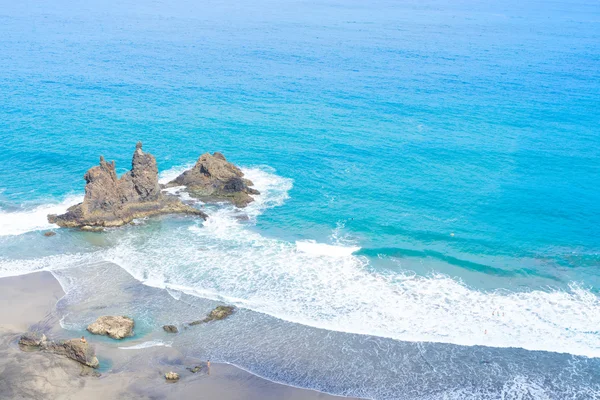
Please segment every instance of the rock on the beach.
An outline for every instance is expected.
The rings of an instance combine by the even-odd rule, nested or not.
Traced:
[[[235,307],[231,306],[223,306],[221,305],[212,310],[204,319],[191,322],[189,325],[196,325],[209,322],[211,321],[222,320],[230,316],[235,311]]]
[[[93,323],[88,326],[87,329],[90,333],[98,335],[105,335],[115,339],[122,339],[125,337],[133,336],[134,320],[125,316],[101,316]]]
[[[194,374],[198,372],[202,369],[202,366],[198,365],[197,365],[193,367],[187,367],[186,369],[192,373],[194,373]]]
[[[95,354],[95,350],[90,344],[79,339],[71,339],[69,340],[49,343],[47,349],[53,353],[60,354],[93,368],[98,368],[99,362]]]
[[[168,333],[177,333],[179,332],[177,327],[173,325],[164,325],[162,329]]]
[[[47,339],[43,333],[37,332],[27,332],[20,337],[19,344],[23,346],[36,347],[45,347]]]
[[[213,155],[206,153],[199,158],[193,168],[184,172],[175,179],[167,184],[166,187],[184,186],[191,196],[202,199],[206,201],[230,201],[238,207],[244,207],[254,200],[250,195],[255,195],[260,194],[257,190],[250,187],[254,184],[249,180],[244,178],[243,172],[236,166],[228,162],[221,153],[215,152]]]
[[[175,381],[179,380],[180,377],[179,374],[176,373],[171,371],[172,372],[169,372],[165,373],[165,379],[171,381]]]
[[[84,176],[86,182],[84,198],[83,202],[69,208],[65,214],[59,215],[48,215],[48,222],[57,224],[62,227],[76,227],[88,230],[97,230],[103,227],[119,226],[129,223],[134,219],[161,214],[180,213],[196,215],[206,219],[206,214],[195,208],[184,204],[175,196],[163,193],[158,182],[158,170],[155,158],[151,154],[142,152],[142,143],[138,142],[132,160],[132,169],[119,179],[116,174],[114,161],[108,164],[101,155],[99,165],[88,170]]]
[[[44,334],[37,332],[27,332],[21,336],[19,343],[21,346],[38,348],[41,350],[65,356],[87,366],[94,368],[98,368],[99,362],[95,354],[95,351],[93,347],[85,341],[78,339],[74,339],[63,341],[53,342],[55,341],[48,341]]]

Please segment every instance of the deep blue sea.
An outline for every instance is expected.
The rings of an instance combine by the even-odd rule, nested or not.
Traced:
[[[213,339],[211,347],[198,345],[197,351],[274,380],[333,393],[380,399],[600,399],[600,3],[595,0],[563,1],[368,1],[342,0],[298,1],[57,1],[49,2],[0,0],[0,277],[49,269],[59,278],[71,301],[116,279],[154,288],[148,296],[166,296],[174,302],[218,300],[236,304],[243,312],[209,336],[185,336],[189,348]],[[263,194],[244,211],[225,205],[205,205],[210,218],[205,222],[183,217],[160,217],[98,234],[56,228],[57,236],[47,239],[40,233],[56,227],[46,222],[46,214],[59,212],[82,199],[85,172],[102,156],[115,160],[119,174],[128,171],[137,140],[157,158],[163,181],[191,166],[201,153],[219,151],[242,168]],[[128,311],[152,327],[161,325],[159,302],[127,301]],[[64,329],[79,330],[86,323],[69,312]]]

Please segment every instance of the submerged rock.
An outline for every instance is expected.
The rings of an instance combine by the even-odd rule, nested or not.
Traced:
[[[196,215],[206,219],[206,214],[196,208],[183,204],[177,197],[163,193],[158,182],[158,171],[155,158],[151,154],[142,152],[142,143],[138,142],[132,160],[132,169],[119,179],[116,174],[114,161],[110,163],[106,162],[101,155],[100,160],[100,165],[89,169],[84,176],[86,182],[85,195],[83,202],[69,208],[65,214],[60,215],[48,214],[48,222],[57,224],[62,227],[77,227],[89,230],[97,230],[103,227],[119,226],[129,223],[136,218],[141,218],[160,214],[181,213]]]
[[[191,326],[218,320],[222,320],[230,316],[235,311],[235,307],[231,306],[218,306],[210,312],[204,319],[195,321],[188,324]]]
[[[56,354],[63,355],[74,360],[79,362],[92,368],[98,368],[99,362],[95,354],[95,350],[88,342],[81,339],[69,339],[71,340],[56,342],[51,342],[48,346],[48,350]]]
[[[98,335],[105,335],[115,339],[122,339],[125,337],[133,336],[134,320],[125,316],[101,316],[93,323],[88,326],[87,329],[90,333]]]
[[[162,329],[168,333],[177,333],[179,332],[177,327],[173,325],[164,325]]]
[[[56,233],[52,231],[48,231],[44,233],[44,236],[47,237],[55,236],[56,234]]]
[[[27,332],[20,337],[19,344],[23,346],[34,347],[45,347],[47,343],[46,344],[47,338],[43,333],[37,332]]]
[[[19,343],[21,346],[40,349],[40,350],[49,352],[67,357],[87,366],[93,368],[98,368],[99,362],[95,354],[94,348],[83,339],[72,339],[64,341],[48,341],[44,334],[37,332],[27,332],[21,336]]]
[[[260,194],[257,190],[250,187],[254,184],[249,180],[244,178],[243,172],[236,166],[228,162],[221,153],[215,152],[213,155],[206,153],[199,158],[193,168],[184,172],[175,179],[167,184],[166,187],[184,186],[191,196],[208,201],[230,201],[238,207],[244,207],[254,200],[250,195],[256,195]]]
[[[170,371],[172,372],[169,372],[165,373],[165,379],[169,381],[176,381],[180,379],[179,373],[178,375],[177,373]]]

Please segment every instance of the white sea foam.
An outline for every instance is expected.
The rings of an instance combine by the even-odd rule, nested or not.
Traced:
[[[71,268],[96,262],[103,259],[102,251],[87,253],[62,254],[28,259],[11,259],[0,256],[0,278],[5,277],[16,276],[41,271],[51,271]]]
[[[42,230],[57,228],[57,225],[49,223],[46,217],[50,214],[62,214],[70,207],[83,201],[83,195],[69,195],[63,201],[44,204],[28,209],[14,211],[0,210],[0,236],[9,236],[20,235],[28,232]],[[192,164],[181,167],[176,167],[165,171],[160,174],[160,183],[166,183],[170,181],[187,169],[191,168]],[[168,192],[179,195],[184,200],[192,200],[187,193],[180,190],[184,187],[173,187],[165,190]]]
[[[422,277],[409,272],[381,274],[372,271],[366,258],[352,254],[358,247],[302,241],[296,243],[265,237],[253,231],[236,218],[236,209],[225,207],[211,214],[209,220],[186,229],[165,233],[149,239],[143,246],[124,240],[109,255],[110,260],[122,266],[135,277],[149,285],[174,289],[199,296],[224,300],[286,320],[326,329],[387,337],[403,340],[506,347],[519,347],[600,357],[600,336],[595,333],[600,323],[600,301],[596,295],[584,288],[573,285],[569,291],[483,292],[469,288],[461,282],[441,274]],[[249,206],[248,214],[257,215],[269,206],[279,204],[286,198],[292,183],[265,171],[255,170],[252,178],[263,194]]]
[[[18,235],[32,231],[56,228],[57,225],[49,223],[47,219],[47,214],[59,214],[63,213],[71,206],[81,202],[83,197],[79,195],[72,195],[65,198],[61,203],[53,203],[41,205],[28,210],[12,211],[0,211],[0,236]]]
[[[136,345],[119,347],[119,349],[126,350],[135,350],[148,348],[155,347],[172,347],[172,342],[165,342],[158,340],[153,340],[151,341],[147,341]]]
[[[263,236],[238,219],[240,213],[247,213],[253,220],[268,208],[283,204],[293,182],[262,168],[245,169],[247,176],[262,194],[244,210],[223,206],[212,212],[208,221],[172,230],[158,230],[141,240],[133,229],[113,247],[89,257],[115,262],[145,284],[226,301],[289,321],[331,330],[374,335],[404,340],[504,347],[517,347],[600,357],[600,336],[597,332],[600,321],[600,301],[597,295],[585,288],[574,285],[567,291],[482,292],[469,287],[455,279],[439,274],[422,277],[410,272],[381,274],[373,271],[365,257],[352,254],[357,247],[336,241],[330,244],[304,241],[296,243]],[[34,270],[60,268],[67,264],[90,261],[81,255],[66,255],[26,261],[0,260],[0,275],[26,273]]]
[[[169,169],[163,171],[159,173],[159,184],[165,184],[177,178],[180,174],[194,166],[194,163],[190,163],[183,166],[176,166]]]
[[[346,257],[359,250],[360,250],[360,247],[354,246],[339,246],[322,243],[318,243],[313,240],[307,240],[303,241],[296,241],[296,247],[298,251],[311,254],[317,256],[340,257]]]

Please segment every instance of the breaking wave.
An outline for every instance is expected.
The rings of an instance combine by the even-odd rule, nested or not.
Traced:
[[[228,205],[210,208],[208,221],[189,221],[170,229],[151,230],[141,237],[136,229],[122,230],[116,245],[91,254],[67,254],[27,260],[0,259],[0,276],[13,275],[44,269],[49,270],[101,260],[115,262],[144,284],[168,289],[174,294],[181,292],[208,298],[222,300],[285,320],[329,330],[373,335],[407,341],[419,341],[500,347],[515,347],[596,357],[600,357],[600,301],[597,295],[585,288],[572,283],[569,290],[491,291],[476,290],[457,280],[441,274],[418,276],[411,272],[379,272],[371,266],[369,257],[353,254],[360,248],[349,240],[321,243],[306,240],[293,242],[264,236],[250,223],[268,209],[283,204],[289,196],[293,181],[279,176],[270,169],[262,167],[243,170],[262,194],[244,210]],[[331,238],[340,238],[343,226],[337,226]],[[32,214],[46,214],[49,208],[40,208]],[[175,177],[183,168],[170,171]],[[28,227],[42,225],[29,222]]]
[[[53,203],[41,205],[34,208],[16,211],[6,211],[0,210],[0,236],[5,236],[20,235],[28,232],[56,228],[57,225],[49,223],[47,219],[47,214],[59,214],[63,213],[70,207],[82,201],[83,196],[79,195],[72,195],[65,198],[61,203]]]

